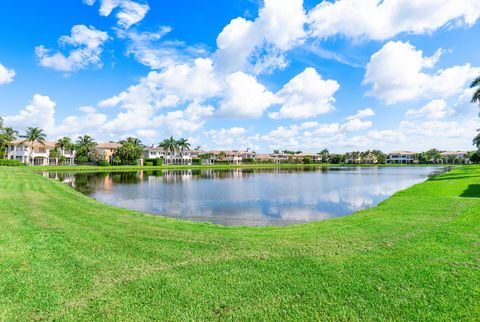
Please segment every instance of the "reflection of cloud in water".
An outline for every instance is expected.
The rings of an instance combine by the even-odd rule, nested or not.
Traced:
[[[239,169],[218,171],[214,170],[153,171],[129,173],[93,174],[76,174],[71,185],[80,191],[106,203],[143,212],[164,215],[177,218],[211,222],[228,225],[250,225],[254,226],[273,225],[282,225],[314,221],[351,214],[352,212],[374,206],[394,193],[424,180],[434,169],[419,168],[339,168],[334,170],[322,171],[281,170],[243,171]],[[48,175],[69,182],[70,177],[63,175],[59,176]]]

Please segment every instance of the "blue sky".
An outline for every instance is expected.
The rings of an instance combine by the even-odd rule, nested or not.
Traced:
[[[126,136],[139,136],[145,144],[157,143],[169,135],[185,137],[206,149],[250,148],[266,152],[275,149],[291,149],[315,152],[325,148],[337,152],[372,149],[392,150],[405,149],[417,151],[432,148],[456,150],[472,149],[471,140],[479,126],[478,107],[469,103],[471,79],[480,74],[479,35],[480,3],[476,0],[345,0],[337,1],[265,0],[210,1],[206,0],[149,1],[145,0],[4,0],[0,6],[0,114],[6,123],[22,131],[29,126],[39,126],[47,132],[49,138],[90,134],[99,141],[117,140]]]

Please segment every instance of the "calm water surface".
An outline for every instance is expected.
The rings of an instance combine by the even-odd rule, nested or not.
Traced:
[[[302,223],[347,215],[376,205],[398,191],[425,180],[428,176],[446,169],[430,167],[329,167],[331,168],[277,169],[258,169],[155,171],[118,172],[104,173],[47,173],[43,175],[61,180],[83,193],[105,203],[147,213],[158,214],[183,219],[212,222],[227,225],[244,225],[257,226]]]

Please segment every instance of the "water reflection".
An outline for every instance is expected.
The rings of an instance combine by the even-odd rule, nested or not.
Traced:
[[[203,169],[171,171],[167,170],[99,173],[44,173],[45,176],[62,181],[81,192],[106,203],[139,211],[185,219],[218,223],[226,225],[249,225],[253,226],[274,225],[283,225],[313,221],[346,215],[375,205],[394,193],[424,180],[439,169],[431,167],[350,167],[308,168],[240,169],[219,170]]]

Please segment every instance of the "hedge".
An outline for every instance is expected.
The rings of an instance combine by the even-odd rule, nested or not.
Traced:
[[[163,163],[163,159],[161,158],[148,158],[144,159],[144,165],[147,166],[161,166]]]
[[[20,166],[25,165],[22,163],[18,160],[1,159],[0,162],[0,166]]]

